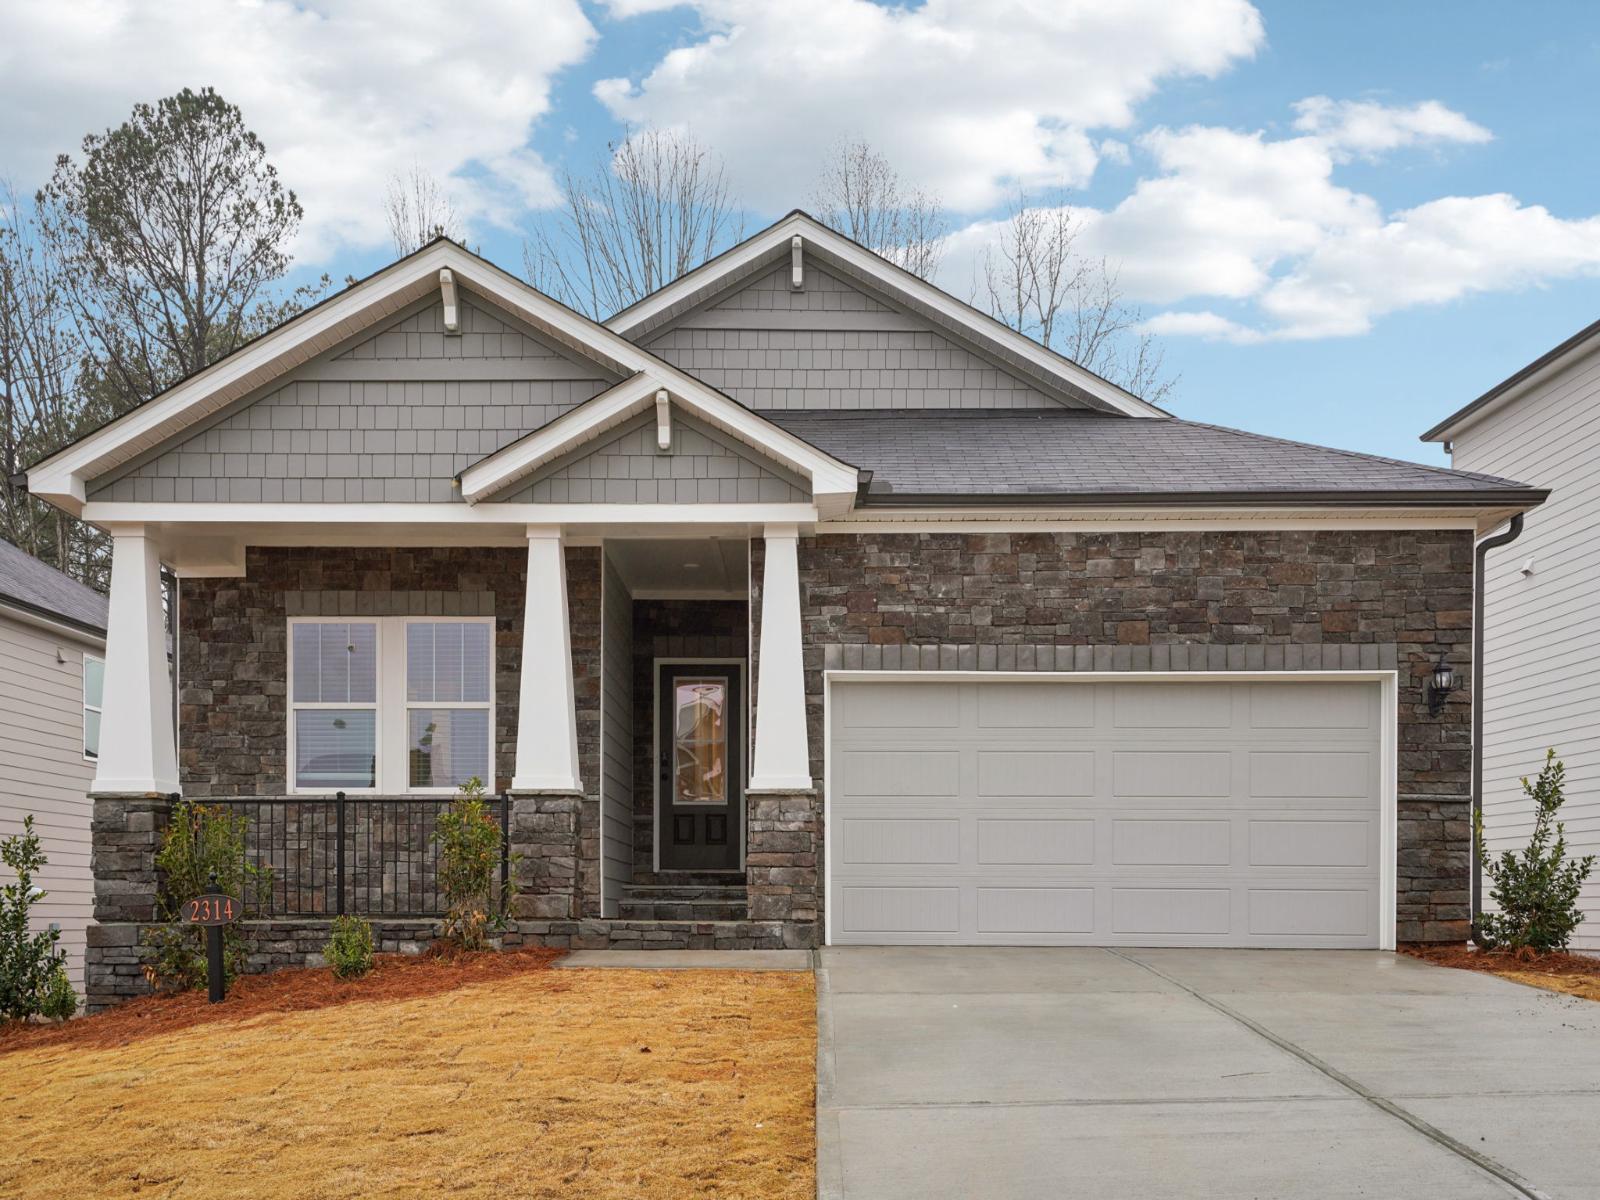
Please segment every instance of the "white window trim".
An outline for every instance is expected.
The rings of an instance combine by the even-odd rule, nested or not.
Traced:
[[[94,713],[101,716],[103,729],[103,706],[91,705],[88,701],[87,677],[90,663],[95,661],[101,665],[102,679],[102,702],[104,698],[104,675],[105,661],[103,656],[85,653],[82,657],[81,674],[82,686],[83,734],[81,747],[84,761],[97,763],[99,759],[98,748],[98,736],[95,753],[90,753],[88,747],[87,724],[87,714]]]
[[[444,709],[488,709],[488,777],[483,783],[492,790],[495,771],[496,731],[496,703],[495,618],[417,615],[380,617],[356,615],[288,618],[285,782],[288,795],[330,795],[330,789],[298,786],[295,780],[296,747],[295,716],[296,710],[371,710],[375,712],[375,787],[335,789],[355,796],[414,795],[454,795],[459,789],[453,786],[420,788],[408,786],[409,711],[413,708]],[[411,624],[474,624],[489,628],[489,689],[488,702],[412,701],[408,698],[406,668],[407,630]],[[375,702],[295,702],[293,632],[297,625],[339,625],[370,624],[376,626]]]

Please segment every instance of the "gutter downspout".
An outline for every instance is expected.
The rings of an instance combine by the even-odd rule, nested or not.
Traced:
[[[1476,831],[1482,819],[1483,803],[1482,760],[1484,675],[1483,652],[1484,643],[1485,569],[1487,551],[1512,543],[1523,532],[1524,516],[1519,513],[1512,517],[1507,531],[1479,541],[1475,548],[1473,618],[1473,682],[1471,722],[1471,804],[1472,840],[1471,921],[1470,934],[1472,942],[1480,945],[1480,918],[1482,911],[1482,864],[1478,854]]]

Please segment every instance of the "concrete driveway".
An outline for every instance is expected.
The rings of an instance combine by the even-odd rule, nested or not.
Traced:
[[[1600,1005],[1377,952],[935,948],[836,948],[821,952],[819,982],[819,1192],[827,1200],[986,1200],[1134,1196],[1142,1200],[1262,1197],[1600,1197]]]

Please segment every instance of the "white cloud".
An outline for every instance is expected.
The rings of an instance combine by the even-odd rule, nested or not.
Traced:
[[[1314,96],[1293,105],[1298,115],[1293,128],[1317,138],[1334,153],[1372,156],[1404,147],[1434,143],[1480,144],[1492,140],[1491,131],[1433,99],[1407,107],[1388,106],[1372,101],[1335,101],[1326,96]]]
[[[862,0],[814,0],[806,4],[746,0],[693,0],[703,28],[696,42],[670,51],[640,79],[603,79],[594,92],[617,118],[633,123],[689,128],[723,155],[746,199],[762,210],[777,211],[808,201],[819,166],[839,138],[863,138],[888,155],[905,178],[937,190],[955,211],[982,212],[1018,185],[1031,188],[1079,185],[1090,179],[1100,155],[1093,132],[1127,128],[1136,105],[1173,77],[1214,77],[1255,52],[1265,40],[1260,16],[1246,0],[1121,0],[1060,0],[1046,5],[1018,0],[930,0],[917,7],[886,6]],[[612,0],[616,15],[665,7],[659,0]]]
[[[1212,127],[1153,130],[1138,142],[1157,170],[1110,210],[1075,209],[1083,229],[1079,248],[1113,263],[1129,300],[1148,306],[1226,300],[1231,316],[1208,310],[1157,312],[1144,325],[1154,333],[1248,342],[1358,335],[1387,313],[1600,272],[1600,216],[1564,218],[1505,194],[1442,198],[1390,213],[1373,197],[1342,186],[1333,177],[1348,150],[1414,145],[1426,140],[1483,140],[1435,117],[1397,119],[1395,126],[1412,132],[1380,134],[1377,118],[1346,121],[1347,107],[1331,102],[1300,111],[1317,113],[1316,132],[1282,139]],[[952,241],[953,284],[961,287],[996,230],[985,221],[960,231]],[[1389,112],[1403,114],[1450,112],[1433,102]]]
[[[56,153],[76,150],[83,134],[120,123],[137,101],[152,101],[186,86],[213,86],[242,109],[248,125],[260,135],[285,184],[296,191],[307,213],[298,253],[314,262],[342,244],[373,245],[387,240],[380,202],[388,174],[415,161],[442,177],[468,220],[511,220],[523,207],[550,202],[554,187],[545,165],[526,145],[532,124],[549,111],[553,76],[586,57],[595,33],[576,0],[486,0],[466,16],[433,7],[368,0],[261,0],[248,4],[219,4],[193,0],[90,0],[86,3],[14,5],[0,49],[0,106],[9,114],[0,143],[0,167],[23,190],[42,182]]]

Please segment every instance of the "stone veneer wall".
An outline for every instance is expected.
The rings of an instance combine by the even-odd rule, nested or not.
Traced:
[[[820,906],[824,669],[829,667],[1036,670],[1399,668],[1397,937],[1402,941],[1461,940],[1468,930],[1472,540],[1468,531],[829,534],[801,539],[799,547],[809,731],[817,795],[782,815],[797,832],[803,824],[813,845],[780,871],[784,883],[761,888],[751,867],[751,916],[766,919],[809,919]],[[1441,649],[1457,670],[1458,686],[1440,717],[1427,715],[1426,680]]]
[[[747,606],[743,600],[637,600],[633,603],[634,705],[634,882],[647,884],[653,880],[655,751],[654,706],[655,678],[654,660],[658,658],[748,658],[748,631]]]
[[[190,798],[285,795],[287,723],[287,624],[289,616],[494,615],[496,708],[493,787],[508,788],[514,767],[527,552],[519,548],[426,548],[412,549],[250,548],[244,578],[181,580],[179,612],[179,771],[184,794]],[[520,917],[570,920],[599,915],[598,835],[599,823],[600,549],[579,546],[566,551],[582,796],[517,797],[513,806],[511,848],[519,855]],[[97,925],[89,933],[86,988],[92,1007],[144,991],[138,923],[151,921],[157,882],[153,859],[167,810],[165,801],[97,799],[92,833]]]

